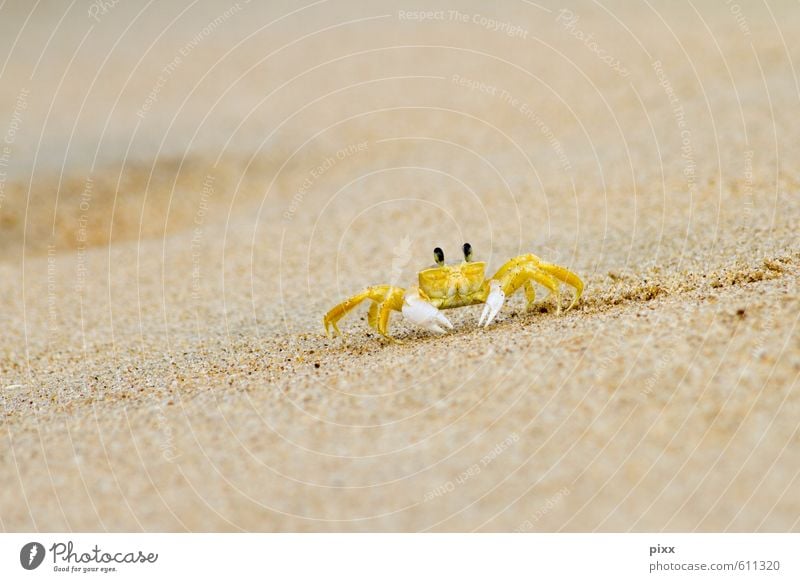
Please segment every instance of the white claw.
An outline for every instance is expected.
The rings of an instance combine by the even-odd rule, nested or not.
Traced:
[[[483,326],[483,323],[489,310],[489,306],[485,302],[481,315],[479,319],[478,325],[479,327]]]
[[[480,326],[488,327],[495,318],[504,304],[505,296],[499,281],[494,280],[490,282],[490,292],[486,300],[485,305],[478,324]]]
[[[453,329],[453,325],[441,312],[437,310],[436,315],[438,321],[447,328],[449,329]]]
[[[405,295],[402,311],[404,318],[410,322],[434,333],[440,334],[445,333],[445,329],[441,328],[442,325],[449,329],[453,328],[452,324],[437,308],[420,297],[418,292],[411,288]]]

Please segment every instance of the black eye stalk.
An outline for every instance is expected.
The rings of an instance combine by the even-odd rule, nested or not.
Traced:
[[[464,243],[463,248],[464,257],[466,262],[471,262],[473,253],[472,250],[472,246],[468,243]]]
[[[444,265],[444,254],[442,249],[438,247],[436,247],[433,252],[435,261],[437,265],[442,266]]]

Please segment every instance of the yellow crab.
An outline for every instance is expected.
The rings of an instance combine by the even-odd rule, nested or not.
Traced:
[[[443,250],[438,247],[434,249],[435,265],[418,273],[418,285],[405,289],[389,285],[370,286],[331,309],[324,317],[323,322],[328,338],[331,326],[339,336],[338,321],[363,301],[369,299],[373,301],[368,314],[368,324],[385,337],[391,339],[388,333],[390,311],[401,311],[405,319],[432,332],[444,333],[442,326],[452,329],[452,324],[439,310],[485,303],[478,325],[488,326],[500,310],[507,296],[524,287],[529,307],[535,300],[534,282],[541,284],[554,295],[558,313],[561,307],[559,281],[575,288],[574,298],[567,311],[578,302],[583,290],[583,283],[577,275],[563,267],[545,262],[532,254],[525,254],[509,260],[489,280],[485,278],[485,262],[472,261],[472,246],[466,242],[463,246],[464,260],[458,264],[445,265]]]

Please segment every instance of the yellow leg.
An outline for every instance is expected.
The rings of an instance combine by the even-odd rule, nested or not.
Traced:
[[[575,289],[573,300],[567,309],[567,312],[576,305],[582,294],[584,287],[582,280],[574,273],[560,266],[548,263],[540,262],[536,267]]]
[[[368,314],[368,323],[371,327],[377,331],[379,330],[378,324],[379,318],[379,308],[381,304],[377,302],[373,302],[370,307]]]
[[[525,283],[531,285],[530,281],[533,280],[547,288],[554,299],[558,314],[561,310],[561,305],[560,290],[558,282],[552,277],[543,272],[539,271],[534,267],[529,266],[524,269],[522,273],[522,277],[530,277]]]
[[[526,281],[524,285],[524,289],[527,301],[527,307],[531,307],[535,301],[536,297],[536,293],[534,285],[530,281]]]
[[[337,324],[344,316],[365,300],[369,299],[375,302],[369,311],[368,320],[371,326],[378,330],[383,335],[387,336],[389,312],[393,309],[398,311],[402,309],[404,289],[387,285],[370,286],[360,293],[349,298],[331,309],[323,318],[323,322],[327,336],[331,338],[330,327],[338,335],[343,335]]]
[[[380,304],[379,312],[378,327],[378,332],[383,336],[391,339],[388,333],[389,320],[392,308],[391,302],[387,300]]]
[[[391,300],[387,300],[379,302],[374,302],[370,307],[368,315],[368,324],[381,335],[389,339],[393,339],[388,334],[388,330],[389,320],[393,304]]]
[[[524,287],[529,305],[531,304],[529,289],[533,290],[532,280],[547,288],[554,297],[557,309],[559,313],[561,308],[559,284],[553,277],[539,270],[533,265],[523,263],[514,269],[507,271],[505,278],[506,282],[501,279],[501,284],[507,297],[516,292],[520,287]]]
[[[503,290],[507,296],[516,291],[520,286],[524,286],[529,305],[535,296],[531,281],[535,281],[548,288],[555,297],[558,309],[560,312],[560,299],[559,280],[575,289],[574,298],[567,310],[575,306],[583,291],[583,282],[576,274],[560,266],[544,262],[533,254],[525,254],[510,260],[499,269],[492,279],[500,281]]]

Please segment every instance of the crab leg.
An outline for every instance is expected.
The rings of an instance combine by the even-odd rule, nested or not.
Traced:
[[[535,255],[531,254],[525,254],[512,259],[503,265],[492,278],[503,282],[505,291],[509,294],[513,292],[505,286],[512,281],[516,274],[524,270],[531,273],[538,271],[539,276],[535,277],[531,274],[527,277],[535,280],[552,291],[556,292],[551,285],[552,278],[567,284],[575,289],[573,300],[567,310],[574,307],[582,294],[584,286],[582,281],[576,274],[561,266],[545,262]],[[544,279],[541,275],[551,275],[549,279]],[[514,291],[520,286],[514,286]]]
[[[575,289],[573,300],[567,309],[567,312],[576,305],[582,294],[584,285],[581,279],[574,273],[563,267],[553,264],[541,262],[536,267]]]
[[[558,313],[561,309],[559,282],[563,282],[575,288],[574,298],[567,310],[571,309],[577,302],[583,292],[583,284],[579,277],[570,271],[560,266],[544,262],[534,255],[530,254],[517,257],[505,263],[489,281],[489,288],[479,325],[488,326],[494,319],[505,301],[505,297],[517,291],[520,287],[524,287],[529,306],[535,300],[535,291],[532,280],[546,287],[555,297]]]
[[[323,322],[327,336],[331,337],[330,328],[332,327],[337,335],[342,335],[337,323],[348,313],[365,300],[369,299],[375,302],[369,313],[369,323],[385,336],[388,328],[389,310],[401,310],[404,293],[404,289],[387,285],[370,286],[360,293],[349,298],[331,309],[323,318]]]
[[[536,297],[536,293],[534,285],[530,281],[526,281],[524,285],[524,289],[527,301],[527,308],[533,305],[535,301]]]
[[[535,281],[548,289],[550,293],[554,296],[558,314],[561,309],[560,290],[559,285],[557,280],[546,273],[539,270],[535,267],[526,266],[518,275],[518,280],[520,279],[524,282],[514,281],[516,285],[515,291],[523,284],[530,285],[531,281]]]
[[[381,335],[387,338],[391,339],[388,333],[388,327],[390,315],[394,307],[394,302],[390,300],[385,300],[385,301],[373,303],[370,308],[368,315],[368,324],[372,327]]]

